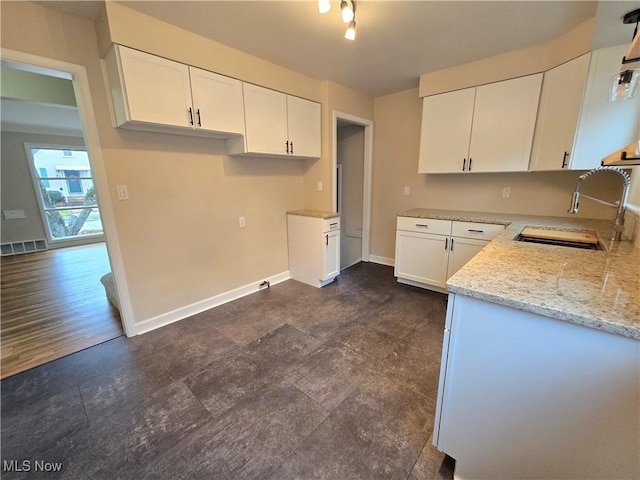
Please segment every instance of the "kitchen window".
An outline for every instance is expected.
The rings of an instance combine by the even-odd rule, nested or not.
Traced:
[[[103,228],[89,160],[87,152],[83,150],[44,146],[27,145],[26,150],[29,158],[32,176],[45,228],[49,242],[55,242],[103,235]]]

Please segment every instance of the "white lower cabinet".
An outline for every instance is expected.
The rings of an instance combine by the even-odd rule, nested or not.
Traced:
[[[397,224],[395,267],[394,273],[399,282],[440,291],[446,291],[446,281],[460,269],[497,235],[504,229],[502,225],[433,219],[398,217]]]
[[[312,216],[291,213],[287,215],[289,269],[291,278],[315,287],[322,287],[334,280],[340,274],[340,220],[339,216],[324,218],[320,216]]]
[[[639,394],[640,390],[640,344],[637,340],[525,311],[457,294],[450,294],[448,302],[433,437],[434,446],[456,460],[455,478],[512,479],[546,478],[565,479],[591,478],[606,479],[640,478]]]

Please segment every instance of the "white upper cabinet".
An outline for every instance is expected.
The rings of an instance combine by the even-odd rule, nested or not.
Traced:
[[[573,147],[575,134],[579,118],[589,67],[591,54],[586,54],[544,73],[544,78],[530,164],[530,170],[534,171],[547,170],[556,170],[569,168]]]
[[[321,115],[320,104],[269,89],[245,83],[243,85],[246,128],[246,137],[242,139],[232,139],[228,141],[228,149],[230,154],[265,155],[320,158],[321,154]]]
[[[419,173],[457,173],[466,170],[471,132],[476,88],[471,88],[423,98],[423,105],[419,162]]]
[[[468,172],[499,172],[526,171],[528,167],[537,113],[542,77],[542,73],[477,87],[468,165]]]
[[[195,68],[173,61],[115,44],[104,60],[104,67],[109,89],[115,126],[145,130],[204,135],[226,138],[244,133],[242,86],[240,81]]]
[[[539,98],[542,74],[533,75],[424,98],[419,167],[419,173],[449,173],[526,171],[528,166]]]
[[[195,109],[194,122],[197,127],[207,131],[228,132],[240,135],[244,134],[244,123],[243,100],[242,82],[235,79],[210,72],[193,67],[189,67],[193,104]]]
[[[636,94],[635,98],[614,102],[609,102],[609,94],[613,77],[619,73],[622,58],[626,51],[627,45],[621,45],[593,51],[591,60],[586,88],[575,140],[574,149],[570,164],[570,169],[585,170],[600,166],[602,158],[616,151],[637,140],[640,127],[640,95]]]
[[[246,128],[246,152],[281,155],[288,155],[287,115],[287,99],[285,94],[268,89],[245,83],[243,86],[244,92]]]
[[[290,154],[295,156],[312,157],[320,158],[321,154],[321,113],[320,104],[296,97],[287,95],[288,131]]]

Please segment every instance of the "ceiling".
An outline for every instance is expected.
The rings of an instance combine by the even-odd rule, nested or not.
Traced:
[[[396,92],[417,86],[420,75],[479,59],[536,44],[555,38],[589,18],[596,17],[595,48],[629,42],[633,34],[633,25],[623,25],[621,19],[623,14],[637,8],[637,1],[387,1],[365,0],[356,2],[357,38],[353,43],[343,38],[345,26],[341,21],[337,0],[331,0],[332,10],[323,16],[317,12],[317,0],[279,1],[142,1],[114,0],[130,8],[317,79],[333,81],[374,96]],[[94,20],[102,7],[102,1],[46,1],[36,2],[64,13]]]
[[[316,0],[280,1],[136,1],[116,0],[130,8],[320,80],[331,80],[374,96],[400,91],[417,86],[419,75],[550,40],[592,17],[596,17],[594,48],[629,42],[633,34],[633,25],[622,25],[621,16],[637,7],[636,1],[428,1],[383,1],[365,0],[356,3],[357,37],[353,43],[343,38],[345,27],[340,18],[337,0],[331,0],[332,10],[326,15],[318,14]],[[2,131],[36,132],[77,136],[82,134],[77,108],[5,98],[1,98]],[[103,7],[103,1],[47,1],[34,2],[68,15],[95,20]],[[3,62],[5,68],[13,67]]]

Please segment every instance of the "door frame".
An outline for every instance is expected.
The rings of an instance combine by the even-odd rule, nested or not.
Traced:
[[[372,173],[373,133],[373,122],[374,121],[338,111],[333,110],[332,115],[332,124],[333,158],[332,162],[333,188],[333,211],[337,211],[337,199],[336,195],[337,189],[337,136],[338,120],[343,120],[355,125],[364,127],[364,162],[363,185],[363,205],[362,246],[362,261],[369,262],[370,256],[371,205]]]
[[[2,48],[0,51],[3,61],[29,65],[35,67],[34,71],[47,75],[59,76],[61,72],[69,74],[73,84],[80,117],[82,121],[82,127],[86,150],[89,155],[90,163],[94,177],[94,183],[99,200],[106,244],[120,306],[120,314],[125,335],[129,337],[137,334],[131,302],[128,289],[122,255],[116,227],[102,151],[99,139],[98,131],[87,72],[85,66],[48,58],[13,50]]]

